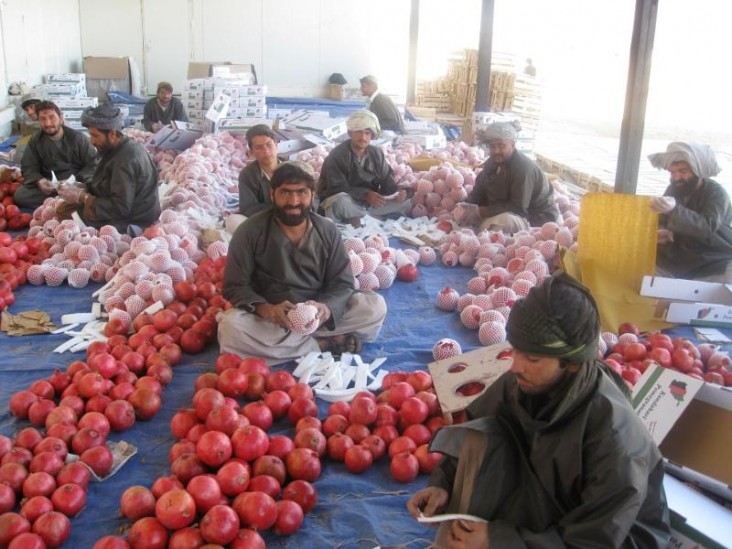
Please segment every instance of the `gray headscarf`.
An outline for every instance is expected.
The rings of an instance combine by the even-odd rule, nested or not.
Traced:
[[[506,139],[515,141],[521,129],[520,121],[515,120],[508,122],[495,122],[488,125],[483,129],[476,132],[476,135],[480,143],[485,144],[492,140],[499,140]]]
[[[120,109],[111,104],[103,104],[95,108],[88,108],[83,111],[81,118],[81,122],[84,127],[93,127],[102,130],[121,130],[123,127],[123,117]]]
[[[648,158],[653,166],[659,169],[669,169],[672,163],[683,161],[687,162],[695,175],[702,178],[709,178],[718,174],[722,170],[717,163],[715,155],[709,145],[698,143],[673,142],[668,145],[666,152],[650,154]]]

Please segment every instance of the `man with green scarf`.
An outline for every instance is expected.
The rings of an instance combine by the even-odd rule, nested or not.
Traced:
[[[489,521],[455,520],[442,523],[436,537],[435,547],[484,548],[570,547],[579,548],[666,548],[670,535],[669,518],[663,486],[663,462],[659,451],[628,401],[628,390],[622,379],[598,359],[599,321],[596,304],[587,289],[562,272],[534,289],[512,309],[507,326],[507,337],[513,348],[513,367],[467,408],[468,422],[439,430],[429,449],[446,454],[430,479],[430,486],[416,493],[407,504],[411,514],[466,513]]]

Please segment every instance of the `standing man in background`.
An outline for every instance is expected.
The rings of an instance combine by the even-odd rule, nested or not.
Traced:
[[[670,182],[662,197],[653,197],[649,207],[660,214],[657,259],[657,274],[676,277],[732,284],[732,206],[726,189],[710,178],[719,173],[720,169],[713,151],[708,145],[699,143],[672,142],[668,146],[666,152],[651,154],[649,159],[654,167],[669,170]]]
[[[30,140],[21,157],[21,169],[25,182],[15,192],[14,199],[17,206],[34,209],[39,207],[48,196],[55,195],[57,189],[51,184],[53,170],[59,182],[65,180],[74,175],[77,181],[86,182],[91,180],[97,163],[97,152],[84,134],[64,125],[63,115],[57,105],[49,101],[42,101],[33,106],[38,118],[41,128]]]
[[[179,98],[173,97],[173,88],[171,84],[165,81],[158,83],[156,97],[150,99],[145,106],[143,114],[143,126],[147,131],[156,132],[163,126],[168,125],[173,120],[187,122],[188,118],[183,105]]]
[[[367,75],[360,79],[361,86],[360,87],[362,95],[366,96],[367,108],[376,115],[382,130],[388,130],[400,134],[404,133],[404,123],[401,115],[392,101],[389,97],[379,92],[378,87],[378,82],[375,76]]]

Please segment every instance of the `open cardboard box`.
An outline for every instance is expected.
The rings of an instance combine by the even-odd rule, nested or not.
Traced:
[[[148,144],[161,149],[170,149],[179,151],[183,151],[189,148],[198,139],[202,136],[202,132],[197,130],[187,129],[187,124],[179,122],[175,122],[170,125],[163,127],[153,135]]]
[[[255,68],[253,64],[238,64],[226,62],[194,61],[189,63],[187,76],[189,80],[213,77],[229,77],[237,75],[246,75],[251,84],[258,84]]]
[[[632,403],[641,420],[645,423],[666,460],[666,470],[675,477],[699,487],[728,501],[732,501],[732,435],[732,390],[696,379],[670,369],[655,366],[648,368],[633,389]],[[732,529],[729,522],[720,524],[715,521],[705,521],[700,518],[730,511],[708,498],[695,492],[697,503],[690,507],[686,497],[678,495],[680,488],[668,502],[674,518],[674,529],[684,536],[709,548],[708,539],[714,540],[722,547],[732,547]],[[679,537],[674,547],[694,547],[694,545],[684,545]],[[664,484],[674,486],[674,478],[670,477]]]
[[[644,296],[659,298],[658,316],[669,322],[696,325],[732,328],[732,285],[716,283],[659,277],[644,276],[639,294]]]

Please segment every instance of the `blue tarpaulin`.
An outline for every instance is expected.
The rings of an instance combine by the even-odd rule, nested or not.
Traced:
[[[323,460],[323,475],[316,481],[318,504],[306,517],[303,527],[291,537],[279,537],[270,533],[264,534],[269,547],[318,547],[365,548],[398,546],[427,547],[433,530],[419,524],[408,515],[405,504],[410,494],[427,484],[424,476],[409,484],[401,484],[391,479],[386,458],[361,475],[350,474],[342,464]],[[111,435],[111,440],[126,440],[140,449],[113,477],[90,486],[86,508],[73,520],[71,537],[64,547],[91,548],[97,538],[122,531],[129,523],[118,517],[118,498],[127,487],[138,484],[149,486],[160,476],[169,474],[167,453],[174,440],[169,429],[170,419],[179,408],[190,406],[195,378],[201,373],[212,369],[219,350],[213,341],[201,355],[186,355],[174,371],[174,380],[164,391],[162,409],[152,420],[138,423],[128,431]],[[442,337],[455,337],[467,351],[478,346],[477,334],[464,328],[456,313],[441,312],[435,305],[437,292],[448,284],[463,292],[472,271],[464,268],[448,269],[440,265],[420,267],[420,277],[413,283],[395,282],[391,288],[382,292],[389,305],[388,316],[378,341],[364,346],[361,355],[367,363],[379,357],[388,358],[383,367],[391,371],[425,368],[432,361],[431,350],[434,343]],[[68,339],[63,335],[51,335],[12,337],[0,332],[0,383],[3,389],[0,399],[0,433],[9,436],[31,423],[12,418],[8,412],[8,400],[14,392],[27,388],[32,381],[49,376],[55,368],[64,368],[75,359],[83,359],[83,353],[53,354],[51,350]],[[65,285],[56,288],[25,286],[17,290],[17,302],[10,308],[13,313],[34,309],[45,310],[58,325],[62,314],[91,310],[91,293],[100,286],[93,284],[84,289],[75,290]],[[294,429],[285,421],[275,425],[270,432],[283,431],[294,436]],[[320,417],[324,418],[329,404],[320,401]],[[292,370],[294,363],[282,366]]]

